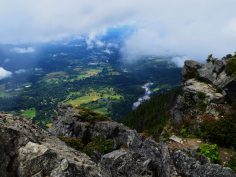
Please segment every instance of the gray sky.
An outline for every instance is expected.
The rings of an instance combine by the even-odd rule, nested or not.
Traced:
[[[60,39],[67,36],[88,33],[99,33],[108,27],[113,27],[123,25],[130,25],[136,28],[135,33],[126,40],[125,45],[122,49],[124,58],[128,58],[132,59],[138,56],[147,54],[164,55],[177,55],[201,60],[211,53],[219,57],[232,52],[236,51],[236,0],[0,0],[0,43],[42,42]],[[182,61],[179,57],[178,61]]]

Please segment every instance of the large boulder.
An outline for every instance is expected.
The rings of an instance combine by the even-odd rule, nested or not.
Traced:
[[[189,79],[197,77],[197,71],[200,67],[201,69],[201,64],[195,61],[191,60],[186,60],[184,64],[184,66],[182,70],[183,81],[185,81]]]
[[[204,96],[208,103],[213,102],[222,102],[224,101],[224,97],[223,94],[219,93],[211,84],[203,83],[205,82],[200,82],[194,79],[188,79],[184,84],[183,91],[194,95],[201,94]]]
[[[150,160],[148,160],[140,154],[123,150],[117,150],[105,155],[104,155],[101,161],[101,163],[104,169],[110,176],[123,177],[129,176],[140,177],[138,176],[149,177],[156,176],[154,171],[151,168],[150,164]]]

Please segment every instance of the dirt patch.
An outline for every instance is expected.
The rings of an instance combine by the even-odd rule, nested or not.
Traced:
[[[181,144],[170,140],[168,143],[169,146],[171,150],[178,149],[186,148],[197,149],[202,143],[203,145],[203,141],[201,139],[193,138],[184,138],[183,141],[183,143]]]
[[[172,150],[179,149],[188,148],[193,149],[197,149],[201,144],[206,143],[201,140],[202,139],[194,138],[182,138],[183,143],[182,144],[171,140],[168,141],[169,148]],[[232,156],[234,155],[235,151],[231,149],[227,148],[219,147],[219,151],[221,163],[222,165],[226,165],[229,161]]]

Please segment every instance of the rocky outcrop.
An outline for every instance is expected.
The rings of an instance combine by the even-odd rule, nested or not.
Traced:
[[[202,94],[202,96],[208,103],[212,102],[217,103],[223,103],[224,101],[224,97],[222,93],[217,92],[216,88],[214,88],[211,84],[203,83],[205,82],[200,82],[194,79],[189,79],[184,83],[183,92],[187,92],[193,95]],[[198,101],[199,97],[202,97],[198,95],[198,98],[196,97],[194,97],[195,101]]]
[[[186,62],[185,60],[185,65],[183,69],[182,68],[182,72],[183,80],[185,81],[191,78],[196,77],[196,73],[199,68],[201,68],[201,64],[195,61],[191,60],[187,60]]]
[[[83,144],[87,144],[89,142],[94,138],[98,136],[102,136],[106,139],[112,139],[114,143],[114,150],[120,147],[126,145],[136,147],[140,145],[141,140],[139,136],[136,131],[132,131],[127,127],[122,124],[110,120],[100,121],[92,121],[92,122],[81,119],[80,109],[76,109],[71,106],[65,106],[63,105],[58,108],[58,117],[54,122],[52,128],[49,129],[50,132],[56,136],[71,137],[78,138],[82,140]]]
[[[235,177],[235,175],[230,169],[221,167],[221,166],[212,164],[204,157],[200,158],[197,152],[195,156],[189,154],[194,150],[182,151],[184,150],[173,150],[169,149],[168,145],[164,143],[158,143],[150,138],[144,140],[137,132],[126,127],[122,124],[110,121],[99,121],[91,122],[79,119],[79,111],[77,111],[76,116],[68,117],[64,115],[72,115],[74,108],[70,107],[68,109],[65,107],[60,107],[59,116],[54,122],[54,126],[50,130],[56,135],[63,135],[69,137],[85,138],[82,135],[89,134],[91,139],[91,137],[99,135],[111,139],[115,142],[114,150],[106,154],[102,154],[96,162],[101,168],[104,173],[109,176],[122,177],[128,177],[126,176],[135,177],[171,177],[190,176],[188,177],[206,176],[210,177],[217,176],[216,172],[223,176]],[[204,171],[204,169],[208,169],[208,171]],[[205,161],[201,160],[205,158]]]
[[[182,120],[191,119],[199,120],[202,115],[206,113],[210,116],[215,119],[219,119],[219,116],[227,112],[231,108],[226,102],[236,102],[236,78],[226,74],[225,68],[230,57],[226,57],[221,60],[212,59],[205,64],[201,64],[190,60],[185,62],[183,69],[183,93],[177,99],[176,104],[172,111],[174,123],[181,123]]]
[[[30,176],[38,177],[51,176],[49,177],[68,176],[100,177],[107,176],[100,169],[98,165],[91,161],[89,157],[85,154],[75,150],[65,145],[66,144],[54,136],[52,136],[47,132],[32,124],[28,121],[22,118],[6,114],[0,114],[0,177],[32,177]]]
[[[210,164],[208,160],[202,156],[197,155],[193,150],[192,152],[190,151],[186,152],[178,150],[179,151],[175,151],[172,155],[174,163],[178,172],[181,176],[192,177],[213,177],[231,176],[235,176],[235,174],[230,170],[222,167],[222,166],[215,164]],[[192,158],[188,155],[186,154],[191,154]],[[196,162],[196,158],[198,159]]]
[[[224,58],[220,60],[215,60],[208,62],[205,64],[200,64],[195,61],[190,60],[186,61],[185,62],[185,63],[182,74],[183,74],[183,78],[188,78],[183,80],[185,81],[192,78],[196,78],[200,81],[206,82],[214,85],[215,86],[219,87],[222,89],[224,89],[227,85],[228,84],[235,80],[235,78],[226,74],[225,68],[229,58]]]

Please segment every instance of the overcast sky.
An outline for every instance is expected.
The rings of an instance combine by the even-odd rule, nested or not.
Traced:
[[[122,50],[124,57],[130,58],[134,58],[140,55],[152,54],[161,55],[176,55],[188,57],[196,59],[204,59],[210,52],[216,56],[220,56],[236,51],[236,0],[0,0],[0,43],[42,42],[60,39],[66,36],[100,32],[109,27],[129,25],[136,29],[134,33],[126,40],[124,48]]]

